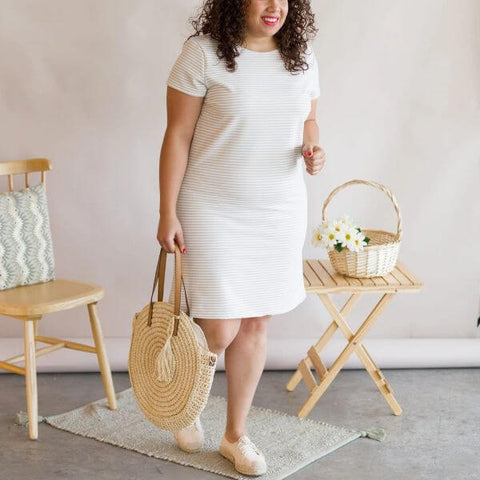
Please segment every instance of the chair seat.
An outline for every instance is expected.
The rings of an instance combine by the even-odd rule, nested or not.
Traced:
[[[84,304],[95,302],[103,298],[105,293],[103,287],[94,284],[65,279],[55,279],[50,281],[31,285],[20,286],[0,291],[0,314],[14,317],[19,316],[40,315],[52,312],[69,309]]]

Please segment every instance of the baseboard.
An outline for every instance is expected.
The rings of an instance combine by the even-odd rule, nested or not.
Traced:
[[[480,338],[397,338],[393,339],[379,338],[366,339],[363,344],[380,369],[399,368],[453,368],[480,367]],[[300,360],[305,356],[307,351],[317,340],[312,338],[300,339],[285,339],[273,338],[268,340],[267,358],[265,370],[295,370]],[[68,349],[62,349],[37,358],[37,372],[99,372],[96,355]],[[127,372],[130,338],[105,338],[106,346],[112,372]],[[0,338],[0,360],[5,360],[23,352],[23,338]],[[328,368],[346,345],[346,340],[332,339],[322,354],[322,359]],[[356,369],[364,367],[354,353],[345,364],[345,369]],[[67,338],[73,341],[93,345],[92,338]],[[224,354],[218,358],[217,370],[224,370]],[[38,343],[37,348],[47,346],[46,344]],[[0,373],[9,373],[1,369]]]

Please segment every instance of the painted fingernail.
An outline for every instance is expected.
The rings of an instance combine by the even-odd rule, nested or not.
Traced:
[[[187,252],[186,248],[183,248],[182,251],[182,253],[187,253]]]
[[[309,155],[309,157],[312,156],[312,153],[309,149],[306,153],[308,157]]]

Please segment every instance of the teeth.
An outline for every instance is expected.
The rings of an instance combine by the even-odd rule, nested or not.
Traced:
[[[264,20],[270,21],[268,22],[273,22],[277,21],[277,18],[273,17],[264,17],[263,16]]]

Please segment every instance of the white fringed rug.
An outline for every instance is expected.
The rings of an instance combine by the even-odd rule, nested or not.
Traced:
[[[235,479],[250,479],[255,477],[242,475],[235,470],[232,463],[220,455],[217,449],[224,432],[227,403],[225,397],[210,395],[207,405],[200,417],[205,435],[204,448],[198,452],[188,454],[177,447],[172,433],[158,428],[145,417],[135,401],[133,390],[130,388],[116,394],[119,407],[115,410],[109,410],[106,397],[65,413],[39,418],[39,422],[44,422],[57,428],[157,458],[170,461],[215,473]],[[386,432],[381,428],[373,428],[361,431],[354,430],[291,415],[278,411],[252,405],[247,420],[247,434],[263,453],[267,463],[267,473],[257,477],[267,480],[280,480],[297,471],[303,467],[358,438],[367,437],[382,441]],[[19,412],[15,422],[24,425],[28,424],[25,412]]]

